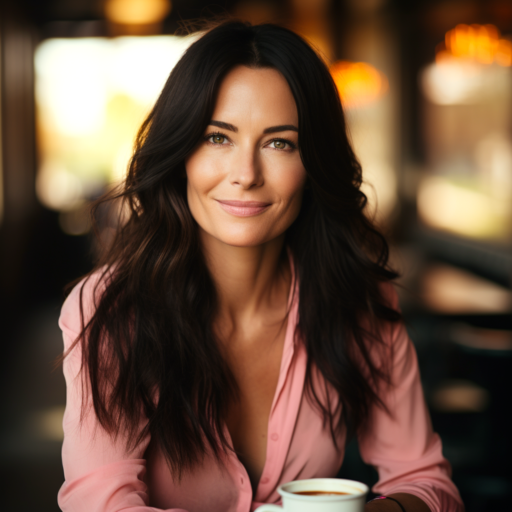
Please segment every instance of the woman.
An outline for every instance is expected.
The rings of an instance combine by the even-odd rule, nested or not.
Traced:
[[[142,126],[123,190],[109,199],[123,199],[125,219],[95,271],[75,287],[64,304],[60,321],[66,348],[64,370],[68,386],[63,457],[66,480],[58,496],[62,511],[177,511],[246,512],[263,503],[278,501],[277,486],[289,480],[335,476],[342,463],[346,439],[357,433],[363,458],[378,468],[380,479],[374,490],[400,501],[380,500],[367,504],[367,510],[441,511],[462,509],[460,498],[451,481],[438,436],[432,432],[422,394],[414,350],[401,322],[395,294],[390,282],[396,275],[387,268],[387,244],[363,213],[367,197],[360,191],[361,169],[348,142],[340,100],[326,66],[303,40],[285,29],[270,25],[252,26],[230,21],[210,30],[191,46],[172,72],[152,112]]]

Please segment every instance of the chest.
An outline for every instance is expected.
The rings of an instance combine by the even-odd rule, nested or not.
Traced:
[[[254,489],[257,485],[265,464],[266,458],[269,417],[279,378],[282,355],[286,332],[286,324],[271,328],[263,329],[256,333],[254,339],[233,344],[233,349],[228,352],[228,361],[237,383],[239,391],[238,399],[230,404],[226,420],[226,424],[230,434],[234,448],[240,461],[244,464]]]
[[[148,471],[145,479],[148,486],[149,505],[162,510],[177,508],[193,512],[236,512],[252,510],[250,505],[276,502],[279,498],[277,487],[281,484],[292,480],[312,478],[331,478],[336,475],[342,463],[345,440],[344,434],[337,439],[338,450],[333,442],[329,429],[324,426],[322,418],[315,407],[302,392],[305,374],[306,357],[295,353],[281,393],[270,422],[270,434],[279,432],[279,441],[269,438],[268,465],[256,489],[254,483],[240,478],[239,458],[230,451],[227,460],[229,471],[211,455],[201,464],[185,470],[180,479],[171,473],[163,454],[152,441],[146,455]],[[318,388],[321,396],[323,387]]]

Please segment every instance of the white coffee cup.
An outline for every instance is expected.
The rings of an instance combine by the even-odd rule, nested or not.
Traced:
[[[278,492],[282,497],[283,507],[271,504],[265,504],[257,508],[255,512],[363,512],[366,500],[366,495],[369,489],[365,484],[352,480],[329,478],[315,478],[317,479],[299,480],[286,483],[278,487]],[[319,495],[315,496],[296,494],[298,492],[305,492],[307,491],[339,492],[348,494]]]

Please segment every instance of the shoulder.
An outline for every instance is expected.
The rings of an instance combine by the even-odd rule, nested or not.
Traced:
[[[87,324],[94,314],[99,300],[112,273],[106,267],[102,267],[93,273],[83,279],[74,287],[65,300],[60,312],[59,325],[64,334],[73,340],[80,334],[83,328]]]

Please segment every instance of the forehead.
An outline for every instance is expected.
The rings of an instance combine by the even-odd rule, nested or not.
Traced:
[[[280,72],[271,68],[250,68],[243,66],[238,66],[229,72],[223,80],[220,86],[212,118],[226,122],[240,123],[244,121],[251,122],[263,122],[268,125],[289,124],[298,124],[298,116],[296,104],[293,95],[287,82]]]

